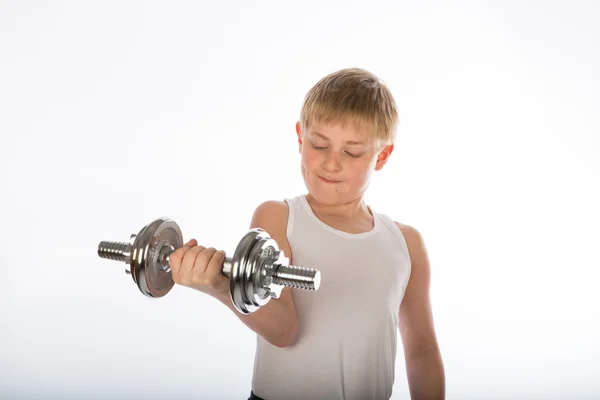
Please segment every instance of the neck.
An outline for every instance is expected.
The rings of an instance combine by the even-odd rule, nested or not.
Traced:
[[[349,219],[354,219],[362,217],[366,215],[370,216],[370,213],[364,201],[363,195],[362,195],[355,199],[348,202],[344,202],[333,204],[326,204],[318,202],[309,192],[306,196],[306,198],[312,209],[319,214]]]

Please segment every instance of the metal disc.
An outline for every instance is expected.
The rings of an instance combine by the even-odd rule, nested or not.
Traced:
[[[232,258],[232,265],[230,275],[230,293],[231,299],[236,309],[242,313],[247,314],[256,311],[251,307],[247,306],[244,293],[243,294],[244,288],[243,275],[248,256],[256,237],[265,230],[258,228],[252,228],[244,235],[238,244]]]
[[[277,258],[277,246],[275,241],[265,234],[261,234],[255,238],[255,241],[247,259],[242,279],[246,303],[258,308],[266,304],[271,298],[269,295],[269,290],[265,288],[265,284],[269,284],[267,274],[268,271],[264,268],[266,264],[272,264]]]
[[[260,299],[255,299],[255,295],[258,288],[255,284],[255,279],[259,273],[258,270],[258,260],[262,247],[262,243],[264,239],[261,234],[257,235],[247,256],[240,272],[241,277],[240,282],[244,303],[248,309],[254,309],[259,307]]]
[[[178,225],[173,221],[166,218],[159,218],[141,230],[135,240],[132,251],[131,267],[132,275],[140,290],[144,295],[155,298],[161,297],[167,294],[175,284],[172,277],[171,271],[166,272],[161,269],[159,260],[160,250],[162,246],[172,246],[173,249],[177,249],[183,246],[183,239],[181,231]]]
[[[139,275],[140,265],[145,264],[145,257],[144,253],[146,247],[141,245],[141,240],[148,225],[145,225],[139,232],[135,237],[134,241],[130,244],[132,245],[130,256],[130,273],[136,285],[139,287]]]

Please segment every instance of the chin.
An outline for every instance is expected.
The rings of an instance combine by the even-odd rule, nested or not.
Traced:
[[[326,204],[331,203],[329,204],[337,203],[344,194],[339,188],[333,188],[334,185],[330,185],[319,180],[317,183],[308,187],[310,193],[315,199],[321,203]]]

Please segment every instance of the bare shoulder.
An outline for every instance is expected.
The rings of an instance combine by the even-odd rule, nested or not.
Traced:
[[[419,231],[414,227],[410,225],[394,221],[394,222],[399,228],[405,236],[409,236],[412,238],[420,237],[421,235]]]
[[[423,259],[427,257],[425,246],[421,233],[414,227],[410,225],[394,221],[394,222],[398,227],[401,231],[405,238],[411,259],[411,263],[415,264],[415,261],[423,261]]]
[[[272,200],[268,200],[259,204],[254,211],[251,222],[250,228],[260,228],[266,231],[277,243],[279,247],[289,259],[292,264],[292,256],[290,246],[288,242],[286,233],[287,229],[287,224],[289,212],[288,204],[284,201]]]
[[[255,210],[254,215],[265,217],[273,217],[269,219],[279,219],[283,217],[287,218],[288,212],[288,206],[285,201],[271,200],[266,200],[258,205]]]

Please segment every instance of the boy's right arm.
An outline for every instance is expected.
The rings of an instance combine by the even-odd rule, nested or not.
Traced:
[[[246,326],[261,336],[270,343],[278,347],[287,347],[294,339],[298,331],[298,319],[291,289],[284,286],[279,299],[272,299],[266,304],[251,314],[242,314],[235,308],[228,293],[221,293],[217,299],[230,308]],[[291,250],[286,235],[288,210],[285,201],[265,201],[256,208],[251,221],[250,228],[260,228],[266,231],[271,238],[275,240],[279,248],[292,263]]]

